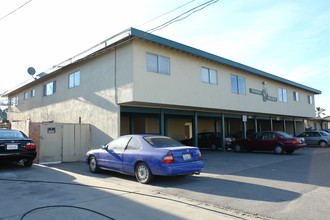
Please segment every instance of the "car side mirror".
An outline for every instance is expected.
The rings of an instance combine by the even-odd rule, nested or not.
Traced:
[[[101,149],[102,149],[106,150],[107,148],[107,146],[105,145],[101,145]]]

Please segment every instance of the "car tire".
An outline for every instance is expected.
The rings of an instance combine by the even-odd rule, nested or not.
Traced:
[[[324,147],[328,144],[324,141],[320,141],[319,144],[320,147]]]
[[[88,164],[89,164],[89,168],[92,173],[96,173],[100,171],[100,167],[99,169],[96,158],[93,156],[92,155],[89,159]]]
[[[33,160],[25,160],[23,163],[25,167],[31,167],[33,164]]]
[[[135,172],[135,176],[138,182],[145,184],[151,182],[154,176],[153,175],[150,169],[146,163],[142,162],[140,162],[136,167]]]
[[[237,152],[242,152],[243,149],[242,148],[240,145],[236,144],[234,147],[234,151]]]
[[[218,149],[217,148],[215,144],[213,144],[209,147],[212,148],[210,149],[214,151]]]
[[[278,145],[276,145],[274,149],[274,153],[278,155],[283,154],[284,151],[282,146]]]

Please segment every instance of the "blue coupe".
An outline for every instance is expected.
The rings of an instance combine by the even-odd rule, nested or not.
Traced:
[[[103,146],[99,149],[91,150],[86,154],[85,162],[88,163],[90,171],[94,173],[102,169],[110,170],[131,175],[135,175],[136,179],[141,183],[148,183],[153,179],[154,175],[169,176],[177,175],[198,174],[200,173],[204,166],[201,154],[197,147],[191,147],[183,145],[177,141],[165,136],[155,135],[126,135],[118,138]]]

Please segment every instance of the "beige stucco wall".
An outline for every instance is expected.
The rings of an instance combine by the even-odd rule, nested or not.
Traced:
[[[314,104],[311,105],[307,103],[307,95],[313,95],[312,93],[292,86],[258,76],[204,59],[185,53],[155,44],[139,41],[134,41],[134,101],[153,103],[163,103],[180,106],[199,107],[216,109],[233,111],[257,113],[303,117],[310,117],[314,115]],[[171,74],[167,75],[150,72],[147,72],[146,63],[146,56],[147,52],[170,57],[170,66]],[[249,88],[263,90],[263,81],[267,82],[266,86],[269,96],[278,97],[278,88],[283,88],[287,89],[288,99],[287,103],[270,101],[264,102],[261,96],[249,93]],[[241,95],[235,94],[231,92],[231,85],[230,78],[231,74],[244,77],[246,81],[246,95]],[[205,67],[217,70],[218,78],[218,85],[214,85],[202,82],[201,77],[201,67]],[[294,102],[293,100],[293,91],[299,92],[300,102]]]
[[[20,91],[17,95],[19,99],[19,105],[10,109],[9,120],[24,120],[29,119],[33,122],[52,121],[59,123],[82,123],[91,124],[91,141],[92,147],[99,146],[120,135],[120,105],[129,105],[133,103],[154,104],[163,104],[186,108],[204,108],[210,111],[249,114],[255,115],[259,113],[278,116],[309,117],[314,116],[314,105],[307,104],[307,95],[314,95],[304,90],[289,86],[242,71],[185,53],[145,41],[134,40],[133,43],[126,44],[116,49],[82,62],[63,68],[60,73],[49,79],[34,86],[25,89],[28,93],[33,88],[36,92],[36,96],[26,100],[22,99],[25,91]],[[170,63],[171,75],[166,75],[146,71],[146,56],[147,52],[170,57]],[[288,103],[262,101],[262,96],[249,93],[249,88],[261,90],[263,81],[267,82],[266,87],[270,96],[278,97],[278,87],[287,89]],[[230,74],[246,77],[246,95],[240,95],[231,93]],[[218,85],[212,85],[201,81],[201,66],[217,70],[218,78]],[[184,126],[185,120],[169,125],[169,129],[177,139],[184,139]],[[81,86],[70,89],[68,87],[68,75],[76,71],[80,71]],[[56,93],[50,96],[43,96],[43,84],[56,80]],[[148,119],[147,128],[148,132],[155,132],[159,130],[156,119]],[[213,130],[214,123],[208,124],[200,121],[200,131]],[[237,131],[241,126],[241,118],[231,125],[231,131]],[[293,102],[293,91],[299,92],[300,102]],[[128,132],[129,121],[125,119],[123,131]],[[172,128],[178,128],[178,131],[172,130]],[[180,124],[179,128],[176,123]]]
[[[30,97],[25,101],[23,97],[24,92],[18,93],[19,101],[19,105],[15,107],[11,107],[9,114],[9,120],[24,120],[29,119],[33,122],[52,121],[59,123],[83,123],[92,124],[92,134],[91,139],[92,147],[95,147],[117,137],[120,133],[120,109],[117,104],[117,96],[115,86],[115,79],[117,79],[118,96],[122,101],[132,100],[132,78],[130,77],[132,70],[132,64],[131,47],[127,46],[97,57],[86,62],[82,62],[76,65],[72,65],[71,68],[63,70],[63,73],[56,76],[36,86],[26,89],[27,92],[34,88],[36,92],[35,97]],[[76,71],[80,71],[80,86],[68,89],[68,75]],[[56,79],[56,93],[49,96],[43,96],[43,85]]]

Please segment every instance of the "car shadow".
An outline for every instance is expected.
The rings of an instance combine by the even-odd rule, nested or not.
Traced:
[[[204,176],[202,174],[199,176],[175,177],[157,177],[156,181],[153,182],[152,185],[160,187],[169,188],[183,189],[186,191],[208,194],[213,196],[228,197],[236,199],[244,199],[257,201],[272,202],[276,202],[291,201],[298,198],[302,195],[299,193],[274,187],[267,186],[263,185],[244,182]],[[196,199],[200,196],[198,193]]]
[[[215,196],[219,196],[260,201],[278,202],[295,200],[297,198],[301,196],[299,193],[274,187],[272,187],[256,184],[211,177],[202,173],[201,175],[173,176],[155,176],[154,180],[149,184],[141,184],[136,181],[135,177],[111,171],[103,170],[98,173],[91,173],[86,164],[78,163],[50,165],[48,166],[84,175],[102,179],[113,183],[117,182],[119,183],[124,181],[136,188],[143,186],[143,188],[153,190],[156,188],[165,193],[169,190],[174,190],[172,189],[190,191],[190,192],[207,194]]]
[[[203,158],[205,165],[204,171],[198,176],[182,176],[164,177],[158,176],[148,185],[143,185],[147,188],[157,187],[157,190],[166,191],[184,190],[188,192],[208,194],[210,195],[258,201],[276,202],[291,201],[299,198],[301,194],[293,190],[283,189],[280,185],[276,186],[263,184],[263,180],[271,180],[307,184],[312,184],[321,186],[330,187],[330,181],[328,176],[324,174],[328,166],[324,167],[325,159],[329,157],[327,154],[315,153],[312,148],[304,151],[298,151],[291,155],[277,155],[267,152],[242,153],[215,151],[202,151]],[[109,181],[119,181],[124,180],[129,182],[129,184],[140,184],[135,186],[140,188],[141,184],[136,181],[135,177],[109,171],[103,171],[97,174],[91,173],[86,164],[80,163],[73,163],[69,166],[65,164],[49,165],[51,167],[55,167],[83,175],[106,179]],[[253,183],[245,182],[241,177],[246,177],[258,179],[260,183]],[[228,179],[223,175],[238,176],[237,180]],[[324,159],[319,160],[320,156]]]
[[[91,173],[88,168],[87,164],[81,163],[65,163],[63,164],[49,165],[47,166],[91,177],[99,178],[105,181],[113,183],[123,184],[123,182],[130,185],[134,188],[139,188],[143,185],[143,188],[152,190],[156,189],[165,192],[170,189],[182,190],[218,196],[228,197],[240,199],[246,199],[260,201],[278,202],[295,200],[297,198],[301,196],[299,193],[274,187],[271,187],[262,185],[224,179],[211,177],[202,173],[201,175],[173,176],[155,176],[153,181],[148,184],[142,184],[137,182],[134,176],[127,175],[107,170],[102,170],[97,173]]]
[[[183,219],[170,212],[164,211],[155,206],[141,202],[145,199],[145,195],[134,194],[134,192],[128,191],[113,184],[107,184],[102,187],[92,186],[82,180],[78,173],[85,174],[88,170],[80,163],[73,163],[70,169],[63,169],[57,165],[48,166],[44,165],[34,165],[28,168],[18,164],[8,163],[0,163],[0,186],[1,190],[0,211],[0,219],[19,219],[26,214],[26,219],[46,219],[50,220],[55,219],[106,219],[102,215],[108,216],[114,219],[155,219],[159,216],[169,219]],[[127,209],[139,211],[127,212]],[[75,172],[75,174],[70,174],[69,170]],[[100,177],[107,175],[100,173]],[[151,197],[150,200],[158,198]],[[122,190],[115,190],[119,188]]]

